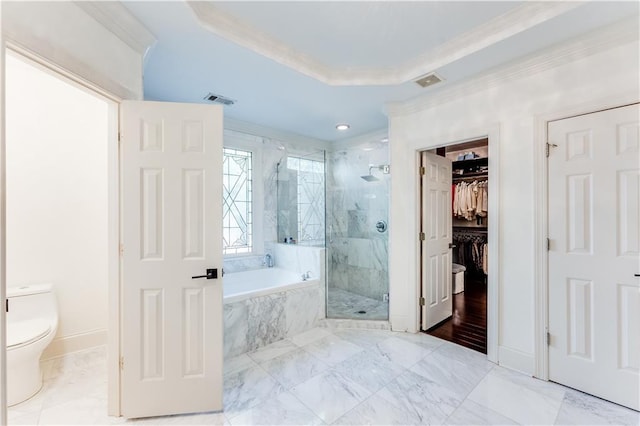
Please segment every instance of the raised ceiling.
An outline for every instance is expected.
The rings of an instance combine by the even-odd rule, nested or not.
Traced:
[[[145,63],[145,99],[202,103],[205,95],[211,92],[237,100],[236,104],[224,109],[228,117],[330,141],[372,132],[387,127],[384,104],[434,94],[526,56],[619,21],[638,19],[638,2],[456,2],[444,1],[422,2],[323,2],[217,1],[213,2],[124,2],[125,6],[156,36],[157,42],[147,55]],[[423,89],[412,81],[434,70],[445,81]],[[343,134],[334,130],[337,122],[349,122],[352,128]]]

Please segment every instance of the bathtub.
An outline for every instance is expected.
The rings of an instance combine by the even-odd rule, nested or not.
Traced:
[[[319,277],[312,277],[306,281],[302,279],[302,274],[275,267],[225,274],[223,281],[223,293],[224,303],[232,303],[252,298],[280,292],[284,292],[292,289],[310,287],[319,283]]]
[[[254,351],[269,344],[295,335],[317,326],[320,319],[325,318],[325,293],[323,276],[317,276],[305,281],[302,280],[302,273],[295,272],[273,267],[225,274],[223,280],[224,314],[224,355],[226,359],[248,352]]]

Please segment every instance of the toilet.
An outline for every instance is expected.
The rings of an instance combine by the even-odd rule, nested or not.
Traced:
[[[58,323],[58,313],[55,295],[51,284],[36,284],[18,287],[7,287],[7,294],[8,311],[7,316],[7,401],[9,406],[15,405],[28,399],[33,396],[41,389],[43,380],[40,365],[40,359],[44,350],[51,342],[56,334]]]
[[[457,294],[464,291],[464,272],[466,271],[466,267],[462,265],[456,263],[452,263],[452,268],[453,294]]]

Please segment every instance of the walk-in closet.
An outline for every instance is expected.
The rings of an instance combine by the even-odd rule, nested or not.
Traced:
[[[488,142],[487,138],[460,144],[440,148],[430,152],[451,161],[450,213],[451,217],[450,241],[451,283],[451,315],[438,323],[426,329],[427,333],[487,354],[487,294],[488,258],[487,240],[488,230],[488,199],[489,195]]]

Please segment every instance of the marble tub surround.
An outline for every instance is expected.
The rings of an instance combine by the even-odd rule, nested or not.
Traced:
[[[230,257],[225,257],[223,261],[223,266],[225,274],[260,269],[265,267],[264,262],[264,255],[248,255],[244,256]]]
[[[305,287],[253,298],[231,303],[224,303],[224,357],[228,358],[252,351],[269,344],[297,334],[309,329],[316,327],[319,320],[325,317],[324,306],[324,282],[316,280],[314,284]]]
[[[106,347],[99,347],[43,362],[45,381],[42,391],[33,398],[8,410],[9,425],[135,424],[170,425],[282,425],[287,424],[306,425],[325,424],[348,425],[415,425],[428,423],[454,425],[552,424],[563,425],[638,425],[640,413],[553,383],[542,381],[489,363],[482,354],[424,334],[408,334],[382,330],[314,328],[255,351],[226,360],[224,366],[224,412],[169,416],[130,420],[107,416],[106,363]],[[356,352],[350,347],[343,352],[344,360],[331,365],[313,355],[313,349],[339,344],[338,338],[362,349]]]

